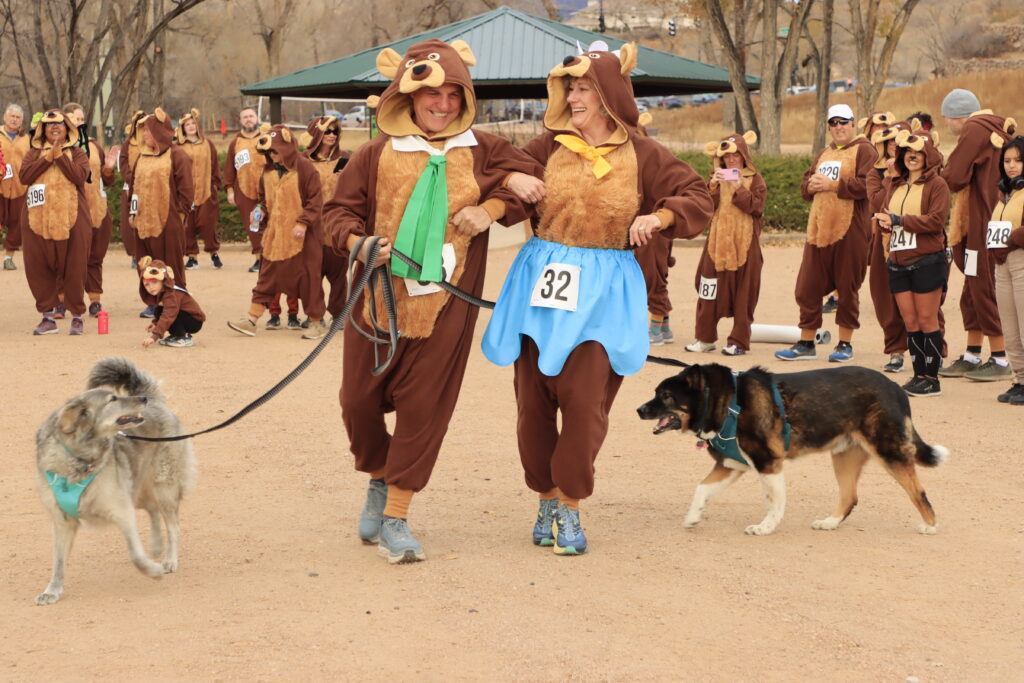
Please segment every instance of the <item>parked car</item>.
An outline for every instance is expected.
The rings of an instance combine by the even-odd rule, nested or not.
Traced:
[[[682,98],[677,96],[667,96],[659,99],[657,104],[659,108],[665,108],[670,109],[681,108],[684,106],[684,102]]]
[[[884,84],[883,88],[887,89],[892,88],[900,88],[909,87],[911,84],[908,82],[892,82]]]
[[[351,108],[342,118],[343,125],[350,126],[356,126],[361,125],[366,121],[368,114],[366,105],[358,105]]]
[[[649,112],[649,108],[645,101],[639,100],[636,100],[636,105],[639,113]]]
[[[694,106],[699,106],[717,101],[722,98],[722,95],[718,93],[701,93],[692,96],[690,99],[690,103]]]

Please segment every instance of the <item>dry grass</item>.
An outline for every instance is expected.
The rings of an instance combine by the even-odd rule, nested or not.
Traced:
[[[977,95],[983,107],[1003,116],[1011,116],[1024,123],[1024,103],[1021,99],[1019,85],[1022,73],[1014,71],[995,71],[932,80],[909,87],[883,90],[877,109],[893,111],[900,118],[919,111],[930,113],[936,122],[940,137],[949,139],[948,129],[941,122],[940,107],[943,98],[952,88],[967,88]],[[717,140],[731,132],[721,124],[723,108],[722,101],[698,107],[687,107],[677,110],[655,110],[653,127],[659,128],[659,139],[663,142],[674,142],[680,148],[701,149],[708,140]],[[787,96],[784,102],[782,121],[783,152],[808,153],[815,120],[815,93]],[[856,95],[852,92],[832,94],[831,103],[847,103],[856,109]],[[754,97],[755,111],[759,113],[759,99]]]

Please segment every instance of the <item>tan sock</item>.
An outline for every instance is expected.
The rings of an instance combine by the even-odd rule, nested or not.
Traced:
[[[412,490],[401,489],[389,484],[388,489],[387,503],[384,512],[384,516],[407,519],[409,506],[414,494]]]
[[[852,338],[854,331],[852,328],[848,328],[840,326],[838,332],[839,342],[852,343]]]
[[[539,500],[551,500],[559,498],[560,492],[557,487],[548,491],[539,494]]]
[[[13,258],[13,256],[15,253],[14,251],[8,250],[5,253],[5,257],[9,258]]]
[[[372,471],[368,473],[371,479],[384,479],[386,472],[386,466]]]
[[[266,310],[266,306],[262,304],[256,303],[255,302],[250,304],[250,308],[248,312],[248,316],[254,321],[259,319],[263,314]]]
[[[89,299],[91,303],[100,302],[101,294],[102,293],[87,293]]]
[[[576,498],[572,498],[562,495],[560,503],[572,510],[578,511],[579,507],[580,499]]]

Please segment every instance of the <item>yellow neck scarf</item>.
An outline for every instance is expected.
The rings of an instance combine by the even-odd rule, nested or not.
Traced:
[[[576,136],[567,134],[555,135],[555,141],[563,145],[571,151],[576,153],[593,163],[592,170],[596,178],[600,179],[612,170],[612,166],[603,157],[615,149],[615,145],[607,146],[593,147],[584,140]]]

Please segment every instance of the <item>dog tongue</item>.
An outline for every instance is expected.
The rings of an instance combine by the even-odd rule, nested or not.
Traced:
[[[660,418],[654,430],[654,434],[660,433],[666,429],[673,421],[673,416],[666,416],[661,418]]]

